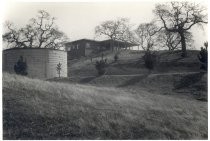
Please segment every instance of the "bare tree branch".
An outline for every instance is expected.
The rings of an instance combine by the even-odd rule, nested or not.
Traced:
[[[3,35],[3,39],[15,47],[28,47],[30,48],[34,47],[43,48],[59,48],[63,46],[64,39],[67,40],[67,38],[63,32],[59,31],[55,24],[55,18],[50,16],[50,14],[43,10],[40,10],[36,18],[32,18],[30,21],[30,23],[25,26],[25,27],[18,30],[12,28],[12,25],[9,23],[6,24],[7,28],[8,28],[8,32]]]
[[[207,14],[205,14],[206,10],[198,4],[195,4],[187,2],[173,2],[169,3],[156,5],[154,12],[160,19],[162,22],[164,29],[169,32],[177,33],[180,35],[181,39],[182,50],[183,54],[182,55],[183,57],[186,56],[186,32],[191,29],[194,25],[203,24],[201,23],[207,24]]]

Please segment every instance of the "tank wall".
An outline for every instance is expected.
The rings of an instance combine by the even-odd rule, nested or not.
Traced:
[[[15,50],[9,50],[3,51],[3,63],[4,61],[3,71],[6,71],[10,73],[15,73],[14,69],[14,65],[16,64],[20,57],[21,56],[22,56],[24,61],[26,61],[27,65],[27,68],[28,76],[34,78],[45,78],[46,76],[45,70],[46,54],[46,50],[34,49],[33,50],[27,49],[17,49]]]
[[[17,62],[19,60],[20,56],[22,56],[24,61],[26,61],[27,65],[27,70],[28,74],[27,76],[32,78],[47,79],[51,78],[58,77],[58,75],[56,67],[59,62],[62,64],[61,75],[62,77],[66,77],[67,75],[67,53],[63,51],[47,49],[13,49],[9,50],[4,50],[3,53],[3,71],[5,71],[11,73],[15,73],[14,70],[14,66]]]
[[[48,53],[49,57],[48,55],[47,66],[47,78],[49,78],[58,77],[59,75],[58,76],[57,66],[60,62],[61,63],[61,67],[60,76],[63,77],[67,77],[67,52],[61,51],[51,50],[50,49]]]

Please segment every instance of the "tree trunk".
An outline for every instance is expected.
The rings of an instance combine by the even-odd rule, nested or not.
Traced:
[[[113,39],[111,39],[110,46],[112,53],[113,51]]]
[[[181,37],[181,41],[182,51],[182,55],[180,56],[185,57],[187,56],[186,45],[185,36],[183,31],[179,32],[179,33]]]

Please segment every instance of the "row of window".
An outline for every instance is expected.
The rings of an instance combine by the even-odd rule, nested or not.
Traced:
[[[79,45],[77,44],[78,45],[73,45],[67,48],[67,51],[76,50],[74,49],[79,49]]]
[[[68,50],[66,51],[76,50],[74,49],[79,49],[79,44],[75,44],[77,45],[72,45],[66,49]],[[86,43],[85,46],[85,48],[90,48],[90,43]]]

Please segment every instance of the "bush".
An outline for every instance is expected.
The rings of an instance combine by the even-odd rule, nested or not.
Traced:
[[[14,72],[15,70],[16,74],[23,75],[27,75],[28,74],[27,71],[27,66],[26,62],[23,61],[23,57],[21,55],[18,61],[14,66]]]
[[[60,67],[63,65],[59,62],[56,67],[57,72],[59,76],[60,79],[61,70],[62,68]]]
[[[119,58],[118,54],[115,54],[114,59],[115,62],[117,62]]]
[[[96,61],[96,62],[95,66],[97,70],[99,75],[101,75],[105,74],[107,65],[107,62],[105,58],[105,60],[101,59],[100,61]]]
[[[143,55],[144,64],[145,62],[145,67],[149,69],[153,69],[156,62],[156,54],[151,52],[152,51],[147,50],[149,51],[146,51],[144,57]]]
[[[201,47],[200,54],[198,54],[198,58],[201,63],[201,65],[200,69],[207,70],[208,66],[208,49],[207,51],[208,46],[208,42],[205,42],[204,44],[205,48]]]

